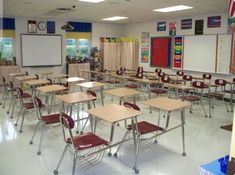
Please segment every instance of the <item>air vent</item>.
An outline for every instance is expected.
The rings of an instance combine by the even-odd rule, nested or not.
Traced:
[[[72,11],[72,8],[58,8],[54,10],[53,10],[43,14],[43,15],[48,16],[58,16],[62,15],[67,11],[65,10],[69,11],[67,12]]]

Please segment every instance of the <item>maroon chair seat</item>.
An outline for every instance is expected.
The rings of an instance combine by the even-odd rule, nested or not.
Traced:
[[[54,114],[42,116],[41,119],[45,124],[49,124],[58,123],[60,122],[60,114],[58,113],[59,114]]]
[[[214,92],[210,92],[212,93],[205,93],[205,96],[216,98],[220,98],[224,96],[225,95],[220,93]]]
[[[150,92],[154,93],[159,94],[167,93],[167,90],[159,88],[154,88],[150,89]]]
[[[73,137],[73,141],[75,148],[75,149],[80,150],[81,150],[94,147],[101,145],[107,145],[109,142],[92,133],[88,132],[90,133],[81,134],[83,135],[78,135]],[[72,143],[70,138],[68,138],[67,141],[68,143]]]
[[[125,86],[128,88],[134,89],[138,88],[138,85],[137,84],[130,84]]]
[[[157,126],[145,121],[140,121],[142,122],[138,122],[137,125],[138,131],[140,134],[144,134],[156,131],[163,131],[165,130],[161,127]],[[132,130],[133,126],[132,128],[132,125],[128,125],[127,129],[130,130]]]
[[[191,101],[189,102],[197,101],[201,100],[201,97],[195,96],[181,96],[180,98],[184,100]]]
[[[27,109],[33,109],[34,107],[34,103],[32,102],[28,102],[30,103],[23,103],[23,107]]]

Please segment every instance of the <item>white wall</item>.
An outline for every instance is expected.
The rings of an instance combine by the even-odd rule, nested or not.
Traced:
[[[95,23],[92,23],[92,36],[91,47],[99,47],[100,39],[100,37],[119,37],[123,36],[123,25],[119,24],[96,23]],[[63,43],[62,52],[63,57],[62,66],[46,67],[22,67],[23,70],[32,73],[46,71],[61,72],[65,72],[65,65],[66,49],[65,44],[66,46],[65,39],[65,31],[61,30],[61,26],[66,22],[63,20],[43,19],[38,19],[34,18],[31,20],[38,20],[36,21],[45,20],[51,20],[56,22],[56,34],[61,34],[63,39]],[[31,19],[27,18],[19,18],[15,17],[16,29],[15,48],[15,52],[16,60],[18,65],[21,66],[21,34],[23,34],[27,33],[27,21]],[[41,31],[37,30],[37,34],[46,34],[46,31]]]
[[[120,37],[124,36],[123,25],[121,24],[117,24],[101,23],[92,23],[92,46],[94,47],[98,47],[99,49],[100,43],[100,37]]]
[[[141,33],[144,32],[150,32],[150,37],[167,36],[169,36],[169,23],[172,22],[177,22],[176,35],[194,35],[195,24],[195,20],[202,19],[204,20],[204,34],[218,34],[227,33],[227,14],[207,14],[209,15],[194,17],[177,18],[173,19],[165,19],[157,21],[152,21],[144,23],[142,23],[128,24],[124,26],[124,31],[126,36],[137,38],[141,41]],[[222,18],[221,23],[221,27],[217,28],[207,28],[207,17],[210,16],[219,16],[217,15],[221,15]],[[181,20],[184,19],[189,19],[187,18],[192,18],[193,22],[192,29],[186,30],[181,30]],[[141,63],[141,51],[139,54],[139,65],[144,67],[145,70],[154,71],[155,67],[150,67],[150,63]],[[166,31],[159,32],[158,33],[156,29],[157,27],[157,22],[163,22],[161,21],[166,21]],[[165,69],[163,70],[167,73],[174,73],[177,71],[170,69]],[[231,76],[229,75],[225,75],[215,74],[215,76],[220,77],[226,77],[231,78]],[[191,74],[199,75],[202,73],[190,71],[186,71]]]

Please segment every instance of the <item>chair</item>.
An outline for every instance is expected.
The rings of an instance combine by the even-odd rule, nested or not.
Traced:
[[[183,79],[182,77],[183,81],[184,86],[185,85],[187,85],[191,86],[192,84],[193,77],[190,75],[183,75]]]
[[[17,94],[14,94],[13,101],[12,110],[11,111],[10,118],[13,118],[13,115],[16,103],[21,99],[25,99],[29,98],[29,99],[33,97],[28,93],[24,92],[23,91],[22,89],[18,87],[18,89],[20,92],[21,96],[19,98],[19,95],[17,91],[17,87],[16,90]],[[10,103],[8,112],[9,112],[11,105],[11,103]]]
[[[179,69],[176,73],[176,79],[175,83],[177,84],[181,84],[183,80],[184,72],[180,70]]]
[[[54,174],[58,174],[58,170],[63,159],[68,149],[70,150],[70,151],[73,155],[73,164],[72,175],[76,174],[75,173],[76,164],[77,160],[80,160],[80,166],[81,165],[87,162],[82,162],[81,161],[85,159],[86,160],[90,163],[92,164],[92,162],[96,163],[102,159],[104,154],[105,146],[109,144],[109,142],[94,134],[90,132],[74,136],[72,130],[74,128],[75,124],[73,119],[69,116],[63,113],[61,115],[61,122],[64,140],[66,144],[61,157],[54,171]],[[98,154],[95,157],[94,154]],[[89,155],[93,155],[94,156],[89,156]]]
[[[225,88],[227,84],[227,81],[223,79],[216,79],[215,82],[216,87],[215,88],[214,92],[211,92],[211,87],[208,93],[205,93],[205,97],[206,96],[211,99],[213,100],[212,103],[211,107],[212,109],[214,108],[213,103],[215,99],[219,99],[223,100],[224,103],[226,108],[227,112],[229,112],[227,105],[227,104],[224,99],[225,93]],[[220,89],[219,91],[217,90]]]
[[[20,116],[21,112],[23,111],[22,119],[19,132],[21,133],[23,132],[22,130],[24,122],[25,115],[27,111],[31,111],[35,109],[34,104],[32,100],[28,101],[25,102],[23,98],[22,98],[24,94],[21,88],[17,87],[17,91],[19,100],[20,100],[21,108],[19,113],[17,117],[17,119],[15,125],[16,127],[18,124],[18,123]]]
[[[39,79],[39,75],[37,74],[35,74],[35,76],[36,78],[34,79],[38,80]]]
[[[97,97],[97,94],[94,92],[96,91],[88,90],[85,92],[89,95],[94,96],[92,97]],[[95,102],[96,99],[95,98],[92,102],[93,104],[94,109],[96,107]]]
[[[168,94],[168,89],[165,89],[164,87],[164,83],[170,83],[170,79],[169,76],[168,76],[164,74],[165,75],[160,77],[162,78],[160,79],[163,84],[159,85],[156,87],[152,87],[150,88],[150,92],[156,94],[158,96],[162,94]]]
[[[235,93],[234,84],[235,86],[235,78],[233,78],[232,82],[227,82],[226,88],[225,89],[225,93],[226,93],[230,94],[230,98],[231,112],[233,112],[233,96]],[[227,87],[228,86],[230,87]]]
[[[36,97],[33,101],[35,109],[37,110],[37,114],[38,122],[33,134],[33,135],[29,143],[32,144],[33,144],[33,140],[35,136],[37,130],[40,129],[41,133],[40,136],[40,140],[38,149],[37,154],[40,155],[41,155],[41,150],[43,139],[44,132],[47,126],[51,126],[57,123],[60,123],[60,113],[58,113],[47,115],[43,115],[42,112],[42,108],[44,108],[45,107],[40,99]]]
[[[141,73],[140,72],[142,73],[143,71],[143,67],[138,67],[137,69],[137,73]]]
[[[8,83],[6,83],[6,80],[4,76],[2,76],[1,79],[3,87],[3,92],[2,99],[0,105],[2,105],[3,108],[5,108],[5,104],[6,100],[8,97],[10,93],[10,88]]]
[[[127,79],[129,80],[127,81],[136,82],[131,84],[126,85],[127,88],[136,89],[139,87],[139,86],[136,80],[132,78],[129,78],[131,79]],[[139,79],[143,79],[143,72],[137,72],[135,76],[135,78]]]
[[[202,75],[203,81],[205,84],[206,85],[212,84],[211,83],[212,75],[208,73],[206,73]]]
[[[203,91],[206,87],[207,89],[207,87],[204,82],[200,81],[195,81],[193,82],[192,83],[192,87],[196,88],[192,91],[192,93],[191,94],[187,94],[187,95],[183,93],[184,94],[180,97],[183,101],[185,100],[191,102],[190,113],[194,113],[192,112],[193,104],[196,102],[200,102],[204,113],[206,118],[207,116],[207,114],[205,110],[203,102],[202,103]],[[200,94],[197,94],[198,93]]]
[[[136,141],[137,146],[135,151],[136,151],[135,155],[136,155],[135,159],[135,163],[133,169],[134,169],[136,174],[140,173],[137,167],[138,155],[139,150],[147,148],[148,146],[152,144],[152,143],[149,142],[153,139],[155,139],[155,143],[157,142],[156,138],[158,133],[164,131],[164,129],[163,128],[153,124],[146,121],[142,121],[138,122],[136,118],[136,123],[134,127],[132,124],[126,125],[126,128],[127,130],[122,140],[125,141],[129,133],[134,130],[135,131],[137,136]],[[140,107],[135,104],[127,102],[124,102],[124,106],[132,109],[140,111]],[[120,144],[117,149],[115,153],[114,152],[114,157],[117,157],[117,155],[119,151],[122,144]],[[143,142],[141,143],[140,144],[140,139]]]

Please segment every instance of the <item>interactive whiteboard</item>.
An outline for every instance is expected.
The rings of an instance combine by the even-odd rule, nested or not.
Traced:
[[[62,36],[60,35],[40,35],[22,34],[21,37],[21,62],[22,66],[57,66],[62,65]]]
[[[195,36],[185,36],[184,39],[184,59],[183,68],[184,70],[199,71],[206,72],[210,72],[214,73],[216,70],[215,71],[216,65],[216,49],[217,35],[197,35]]]

